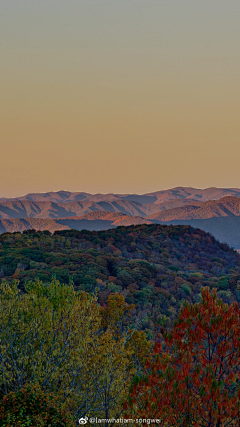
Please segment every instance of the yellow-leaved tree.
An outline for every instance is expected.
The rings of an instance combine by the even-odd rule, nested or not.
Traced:
[[[81,417],[88,416],[103,418],[118,418],[122,412],[122,404],[126,396],[129,384],[138,367],[135,361],[141,361],[149,351],[150,346],[147,342],[144,335],[136,330],[132,329],[126,333],[119,330],[118,325],[128,308],[122,296],[111,296],[109,303],[110,309],[104,312],[99,306],[96,295],[90,295],[85,292],[76,292],[72,285],[62,285],[55,279],[49,284],[45,284],[38,280],[26,284],[26,293],[21,293],[18,288],[18,283],[9,284],[3,281],[0,288],[0,392],[2,396],[12,391],[16,392],[26,385],[37,384],[43,391],[54,393],[60,407],[67,409],[72,415],[74,420]],[[103,324],[109,315],[109,325]],[[119,314],[115,314],[118,306]]]

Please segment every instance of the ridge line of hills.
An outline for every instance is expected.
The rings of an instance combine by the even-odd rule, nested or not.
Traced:
[[[179,219],[205,219],[213,217],[240,216],[240,198],[232,196],[226,196],[217,200],[211,200],[203,202],[199,202],[192,200],[174,200],[157,204],[142,204],[138,202],[125,201],[111,202],[70,202],[62,203],[42,201],[38,202],[33,202],[26,200],[16,201],[0,202],[0,219],[21,218],[43,218],[45,219],[79,217],[87,214],[98,217],[98,212],[120,213],[125,215],[145,217],[150,220],[166,221]]]
[[[240,255],[225,244],[220,243],[212,236],[204,231],[195,229],[189,226],[170,226],[154,224],[120,227],[105,231],[95,231],[59,230],[51,235],[49,231],[26,230],[22,233],[5,233],[0,236],[0,278],[11,282],[15,279],[19,280],[20,288],[24,290],[25,283],[36,278],[49,282],[53,276],[62,283],[68,283],[70,276],[76,290],[95,292],[97,287],[100,304],[105,304],[111,292],[122,292],[128,304],[135,304],[137,316],[144,316],[143,328],[151,339],[159,326],[164,323],[170,325],[177,315],[185,299],[193,303],[199,301],[201,286],[217,288],[218,294],[225,302],[240,301]]]
[[[82,229],[93,231],[105,230],[122,225],[126,226],[131,225],[146,224],[150,224],[155,222],[143,218],[139,216],[132,216],[116,212],[116,213],[99,211],[100,212],[80,216],[50,219],[38,218],[28,218],[0,219],[0,233],[21,231],[32,229],[43,231],[44,230],[49,230],[50,232],[54,232],[58,230],[68,230],[66,229],[84,230]]]
[[[173,189],[138,195],[101,194],[93,195],[86,193],[73,193],[64,191],[39,194],[35,193],[13,199],[0,199],[0,233],[8,232],[23,231],[27,229],[46,230],[53,231],[74,228],[78,230],[84,229],[91,230],[103,230],[123,225],[149,224],[153,223],[162,224],[177,224],[190,225],[204,230],[211,233],[218,239],[238,249],[240,248],[240,189],[226,189],[210,188],[202,190],[186,187],[177,187]]]
[[[31,193],[23,196],[12,198],[0,198],[0,202],[21,200],[38,201],[66,202],[75,201],[113,201],[122,200],[139,202],[143,204],[154,203],[156,204],[170,200],[181,199],[192,199],[198,201],[216,200],[226,196],[231,196],[240,197],[240,189],[236,188],[222,188],[212,187],[204,189],[198,189],[190,187],[176,187],[170,189],[157,191],[143,194],[116,194],[112,193],[104,194],[99,193],[97,194],[92,194],[84,192],[78,192],[62,191],[42,193]]]

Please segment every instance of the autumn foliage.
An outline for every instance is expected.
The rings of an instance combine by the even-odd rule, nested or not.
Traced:
[[[179,316],[171,332],[162,331],[162,340],[155,345],[155,360],[146,364],[143,376],[135,377],[129,399],[125,406],[129,414],[145,418],[161,418],[163,426],[194,426],[213,427],[240,426],[240,311],[238,303],[225,304],[218,298],[215,289],[211,293],[209,288],[202,288],[202,302],[192,305],[188,303],[182,308]]]
[[[150,340],[155,339],[160,325],[171,328],[185,299],[192,303],[199,302],[201,286],[210,286],[218,289],[219,295],[225,303],[230,303],[234,300],[240,301],[240,255],[225,244],[217,242],[214,237],[204,231],[181,225],[164,225],[153,224],[117,228],[105,231],[70,230],[58,231],[52,235],[49,231],[26,230],[22,233],[5,233],[0,235],[0,278],[12,284],[14,279],[19,280],[19,289],[25,293],[25,284],[38,278],[44,283],[49,283],[54,276],[62,285],[72,280],[75,291],[82,291],[95,294],[97,288],[98,302],[105,306],[111,293],[123,294],[130,307],[134,303],[137,317],[144,318],[141,328]]]
[[[74,425],[71,421],[69,416],[62,410],[57,407],[54,396],[51,394],[43,392],[38,385],[30,386],[26,385],[16,392],[11,392],[3,397],[3,398],[0,402],[0,425],[3,427],[25,427],[30,426],[43,427],[47,426],[56,427],[73,427]]]
[[[9,283],[3,280],[0,287],[0,425],[4,427],[3,420],[17,427],[23,416],[35,418],[39,405],[39,415],[42,410],[46,419],[48,405],[44,396],[54,395],[53,413],[64,422],[60,414],[68,413],[73,422],[84,416],[97,416],[101,418],[119,418],[123,411],[123,406],[132,378],[143,367],[152,344],[146,338],[144,332],[137,330],[137,325],[129,322],[129,314],[133,308],[126,303],[123,295],[118,294],[110,295],[107,306],[103,307],[97,302],[97,296],[81,291],[75,291],[72,284],[60,284],[55,278],[49,283],[44,283],[38,280],[26,284],[26,293],[19,292],[18,282]],[[41,426],[54,426],[52,421]],[[27,389],[36,386],[37,390]],[[29,426],[39,425],[30,422]],[[56,424],[60,427],[66,424]]]

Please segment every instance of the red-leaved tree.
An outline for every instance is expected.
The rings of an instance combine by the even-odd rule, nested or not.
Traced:
[[[229,306],[218,299],[215,289],[211,293],[208,288],[202,288],[202,302],[192,305],[188,303],[181,309],[179,317],[170,333],[162,331],[164,342],[155,344],[155,357],[153,361],[146,364],[146,368],[142,377],[135,378],[128,401],[125,406],[129,415],[145,418],[159,418],[162,426],[191,426],[214,427],[240,426],[240,311],[238,303],[234,302]]]

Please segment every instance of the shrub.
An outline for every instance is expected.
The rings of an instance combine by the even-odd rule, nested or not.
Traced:
[[[182,284],[182,286],[181,287],[186,294],[189,295],[191,294],[191,288],[186,284]]]
[[[11,392],[3,397],[2,401],[0,403],[0,425],[3,427],[25,427],[29,426],[44,427],[69,427],[74,425],[67,414],[56,406],[54,395],[43,392],[38,385],[30,386],[26,385],[23,388],[16,392]]]

